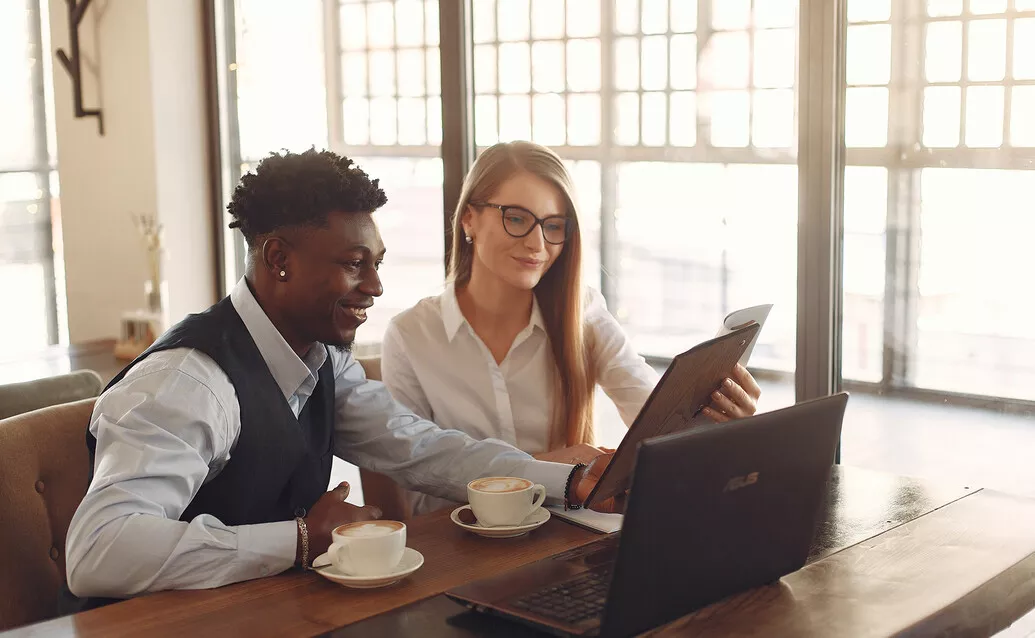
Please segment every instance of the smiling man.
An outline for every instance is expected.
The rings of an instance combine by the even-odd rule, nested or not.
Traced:
[[[213,587],[276,573],[311,561],[329,546],[331,529],[343,523],[380,517],[376,507],[346,504],[347,484],[327,492],[333,455],[388,475],[406,487],[454,500],[466,500],[465,483],[481,476],[520,476],[544,484],[553,501],[587,495],[607,458],[586,468],[537,461],[500,441],[477,441],[422,419],[394,401],[381,383],[367,380],[349,349],[368,309],[383,291],[377,270],[386,251],[372,214],[387,202],[384,191],[348,158],[314,150],[270,156],[240,181],[228,209],[249,245],[246,273],[226,299],[176,325],[117,377],[97,402],[86,434],[94,471],[88,492],[71,522],[67,540],[67,580],[75,596],[123,598],[156,590]]]

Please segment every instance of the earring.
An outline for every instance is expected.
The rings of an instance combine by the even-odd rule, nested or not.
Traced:
[[[468,245],[469,243],[469,245],[473,243],[473,238],[469,235],[465,235],[465,240]]]

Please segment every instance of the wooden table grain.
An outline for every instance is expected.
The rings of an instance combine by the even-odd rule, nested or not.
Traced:
[[[653,632],[654,636],[781,636],[990,635],[1035,607],[1035,501],[964,486],[948,486],[850,468],[836,467],[809,565],[776,583],[733,596]],[[207,591],[165,592],[16,630],[10,636],[320,635],[351,636],[411,635],[426,638],[487,635],[512,636],[536,635],[525,627],[466,611],[440,594],[452,586],[508,570],[594,541],[602,537],[555,519],[525,538],[502,540],[482,539],[456,528],[442,512],[415,519],[409,525],[410,545],[425,554],[425,565],[406,581],[384,590],[350,591],[311,573],[293,572]]]

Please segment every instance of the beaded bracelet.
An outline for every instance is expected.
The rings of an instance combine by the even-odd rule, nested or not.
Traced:
[[[577,510],[582,508],[582,504],[573,504],[571,501],[571,494],[570,496],[572,482],[577,472],[586,467],[586,464],[582,463],[577,463],[573,468],[567,480],[564,492],[564,510]]]
[[[306,570],[311,569],[309,562],[309,548],[307,526],[304,519],[299,517],[295,519],[301,536],[302,546],[301,566]]]

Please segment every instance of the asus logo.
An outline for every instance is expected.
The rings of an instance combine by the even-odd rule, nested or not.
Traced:
[[[727,483],[723,491],[728,492],[734,491],[757,483],[759,476],[759,472],[753,472],[744,476],[737,476],[730,479]]]

